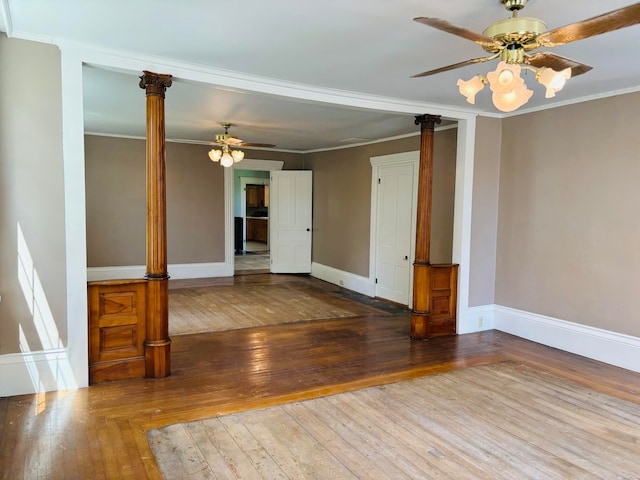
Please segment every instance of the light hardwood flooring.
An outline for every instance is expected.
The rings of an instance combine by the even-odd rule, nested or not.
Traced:
[[[276,284],[254,282],[253,284],[187,287],[171,290],[169,296],[169,332],[172,336],[177,335],[247,328],[312,320],[357,316],[362,309],[353,309],[351,300],[338,296],[334,293],[315,287],[305,281],[291,282]]]
[[[164,379],[144,379],[107,383],[73,391],[20,396],[0,399],[0,479],[42,478],[141,479],[162,477],[145,436],[150,429],[301,400],[450,371],[511,360],[634,403],[640,403],[640,375],[494,331],[417,341],[409,339],[409,312],[385,308],[386,303],[376,301],[314,279],[284,275],[249,275],[225,280],[202,280],[201,283],[233,284],[307,282],[311,286],[350,300],[350,307],[358,311],[358,316],[173,337],[171,375]]]
[[[267,254],[246,254],[244,255],[235,255],[234,260],[234,269],[236,274],[256,273],[254,271],[258,270],[262,273],[268,273],[270,268],[270,256]]]
[[[504,362],[319,398],[165,427],[149,431],[150,442],[166,478],[198,479],[203,478],[233,479],[246,478],[384,479],[471,478],[513,479],[518,478],[636,478],[640,471],[640,405],[624,401],[517,363]]]

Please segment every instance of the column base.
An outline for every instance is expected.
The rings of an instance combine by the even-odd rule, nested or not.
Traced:
[[[155,341],[145,341],[145,378],[164,378],[170,375],[171,371],[170,366],[170,346],[171,342],[170,338],[165,340]]]
[[[436,319],[432,319],[430,312],[421,312],[411,311],[411,339],[426,339],[439,336],[456,335],[456,318]]]

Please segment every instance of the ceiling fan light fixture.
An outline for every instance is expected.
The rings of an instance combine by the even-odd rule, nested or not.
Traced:
[[[491,90],[495,93],[500,94],[507,94],[524,86],[524,80],[520,77],[521,67],[517,64],[509,64],[503,61],[501,61],[495,70],[487,74],[487,78],[489,82]]]
[[[459,93],[466,97],[468,103],[475,104],[475,95],[483,89],[487,82],[486,76],[482,75],[477,75],[466,81],[458,79],[457,85],[459,88]]]
[[[244,157],[244,152],[239,150],[233,150],[231,153],[231,154],[235,163],[240,162]]]
[[[505,112],[510,112],[515,110],[526,104],[533,94],[533,91],[527,88],[524,84],[506,93],[494,92],[492,96],[492,100],[495,107],[499,110]]]
[[[565,85],[567,80],[571,78],[571,68],[567,68],[559,72],[547,67],[541,67],[536,73],[536,77],[539,83],[546,87],[546,91],[545,98],[551,98],[555,96],[556,92],[560,91]]]
[[[211,149],[208,153],[210,159],[214,162],[218,162],[222,156],[222,150],[216,149]]]
[[[229,151],[225,151],[222,156],[221,159],[221,165],[224,167],[229,167],[233,166],[234,160]]]

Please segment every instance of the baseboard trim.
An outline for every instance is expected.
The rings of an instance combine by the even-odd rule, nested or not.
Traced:
[[[472,333],[494,329],[494,305],[485,305],[481,306],[468,307],[464,310],[458,312],[457,334],[461,334]]]
[[[616,366],[640,373],[640,338],[570,322],[555,318],[502,306],[495,305],[493,322],[495,329],[529,340]]]
[[[54,350],[20,353],[0,355],[0,396],[2,397],[36,393],[50,391],[74,389],[78,388],[69,360],[67,349],[56,349]]]
[[[223,262],[215,263],[200,263],[178,264],[170,264],[168,267],[168,274],[173,279],[205,278],[233,276],[233,266]],[[89,267],[87,270],[87,277],[88,281],[98,281],[114,279],[126,279],[143,278],[146,273],[146,266],[142,265],[134,265],[130,266]]]
[[[371,297],[375,297],[375,291],[373,283],[368,278],[321,264],[313,262],[311,268],[311,276],[319,279],[357,292]]]

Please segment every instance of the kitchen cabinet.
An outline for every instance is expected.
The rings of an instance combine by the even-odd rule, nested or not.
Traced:
[[[266,195],[267,194],[266,189],[264,185],[246,185],[246,205],[249,207],[261,207],[268,206],[268,201]]]
[[[258,218],[246,218],[246,241],[255,241],[264,243],[268,243],[268,219]]]

